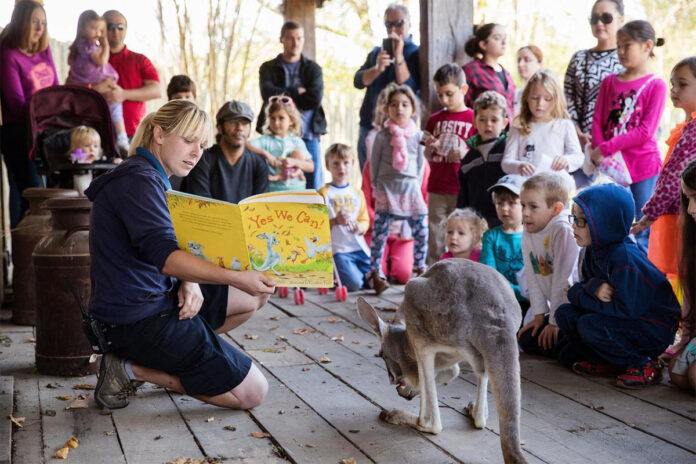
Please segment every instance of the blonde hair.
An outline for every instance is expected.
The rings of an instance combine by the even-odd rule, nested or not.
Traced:
[[[474,209],[468,207],[461,209],[456,209],[445,218],[440,225],[446,230],[448,225],[452,222],[457,221],[461,221],[465,222],[471,231],[474,238],[474,247],[480,247],[483,235],[489,228],[486,219],[479,216]]]
[[[570,118],[567,108],[567,104],[562,87],[555,74],[550,69],[540,69],[530,77],[522,93],[520,100],[520,114],[515,118],[514,125],[524,135],[529,135],[531,131],[531,125],[533,116],[529,107],[528,98],[534,85],[538,84],[551,94],[553,101],[551,111],[551,119],[566,119]]]
[[[547,206],[551,207],[558,202],[562,203],[564,207],[567,206],[569,199],[569,193],[566,181],[561,175],[555,172],[544,172],[534,175],[525,181],[521,188],[521,192],[529,190],[535,190],[543,193]]]
[[[394,84],[389,84],[384,88],[382,89],[378,95],[375,106],[374,113],[373,123],[379,127],[379,129],[383,128],[385,122],[388,118],[388,101],[387,97]]]
[[[90,142],[97,142],[97,144],[101,145],[101,139],[99,133],[94,128],[83,125],[74,127],[71,131],[70,140],[70,147],[68,154],[75,152],[76,149]],[[102,150],[100,145],[97,155],[97,158],[101,158]]]
[[[212,139],[212,126],[210,118],[206,112],[198,107],[194,102],[187,100],[172,100],[163,105],[158,111],[149,114],[142,120],[137,129],[130,145],[129,156],[134,154],[137,147],[143,147],[151,152],[154,144],[154,126],[160,126],[166,136],[171,134],[184,137],[201,136],[201,144],[208,147]]]
[[[300,137],[302,135],[303,127],[301,115],[294,102],[290,97],[283,95],[279,95],[276,97],[290,99],[290,103],[284,103],[278,99],[272,102],[271,103],[269,98],[269,103],[265,110],[266,120],[263,128],[263,132],[270,135],[274,135],[270,128],[270,115],[281,110],[286,112],[291,120],[292,124],[289,130],[290,134]]]
[[[327,169],[329,169],[329,165],[332,158],[338,158],[342,160],[350,160],[354,162],[355,157],[354,150],[348,145],[340,143],[334,143],[326,150],[325,155],[325,164]]]

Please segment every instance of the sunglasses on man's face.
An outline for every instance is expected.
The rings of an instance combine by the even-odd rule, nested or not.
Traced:
[[[385,21],[385,26],[387,30],[393,28],[397,28],[402,27],[405,21],[404,19],[400,19],[395,21],[389,22],[390,21]]]
[[[609,24],[613,22],[614,18],[614,16],[610,13],[602,13],[601,15],[593,14],[590,16],[589,20],[590,24],[594,26],[595,25],[601,21],[604,25]]]
[[[107,25],[107,29],[110,30],[117,30],[121,31],[125,30],[125,25],[121,23],[116,24],[114,23],[108,23]]]

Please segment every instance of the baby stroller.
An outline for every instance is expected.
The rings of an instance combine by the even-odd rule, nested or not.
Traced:
[[[84,87],[64,85],[42,88],[32,96],[29,109],[32,144],[30,156],[36,159],[40,173],[45,179],[45,187],[73,188],[73,175],[87,172],[102,173],[114,167],[112,160],[119,155],[115,142],[113,127],[107,102],[98,92]],[[103,155],[107,158],[107,162],[98,162],[91,164],[73,164],[67,154],[70,148],[70,130],[79,125],[85,125],[94,128],[100,135]]]

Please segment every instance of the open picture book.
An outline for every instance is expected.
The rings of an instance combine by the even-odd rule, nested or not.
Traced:
[[[222,201],[170,190],[166,193],[167,201],[178,243],[181,249],[224,268],[235,270],[258,270],[273,279],[277,286],[296,287],[333,287],[333,267],[328,210],[323,197],[313,190],[264,193],[246,198],[237,205]]]

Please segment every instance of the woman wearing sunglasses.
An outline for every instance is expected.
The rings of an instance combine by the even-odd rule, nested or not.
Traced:
[[[608,75],[623,72],[624,68],[619,61],[617,51],[617,31],[623,24],[624,7],[623,0],[597,0],[593,6],[589,21],[593,35],[597,40],[597,44],[593,48],[576,52],[571,59],[566,72],[564,84],[564,92],[566,97],[571,118],[575,123],[581,146],[585,147],[591,140],[592,117],[601,82]],[[589,184],[589,179],[581,170],[577,170],[574,175],[577,186],[582,187]]]

